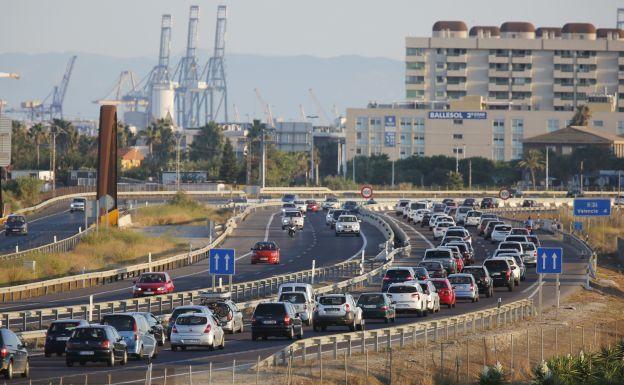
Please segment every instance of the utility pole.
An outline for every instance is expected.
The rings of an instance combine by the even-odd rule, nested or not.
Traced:
[[[583,167],[584,163],[582,160],[580,163],[580,192],[582,195],[583,191]]]
[[[391,186],[394,187],[395,185],[395,160],[391,161],[392,169]]]
[[[549,189],[549,149],[550,148],[546,147],[546,156],[545,175],[546,178],[545,183],[545,190],[548,191]]]
[[[56,129],[53,125],[52,128],[53,128],[52,135],[52,142],[53,140],[52,149],[52,176],[51,174],[52,180],[52,186],[53,196],[55,196],[56,173],[56,138],[57,134]]]
[[[459,151],[458,153],[459,147],[456,147],[454,148],[455,150],[456,163],[455,168],[455,173],[458,173],[459,161]]]
[[[469,172],[468,179],[469,189],[472,189],[472,159],[469,159],[469,165],[468,163],[469,168]]]
[[[180,192],[180,142],[182,137],[181,133],[177,132],[175,135],[176,141],[176,190]]]
[[[261,188],[265,188],[266,174],[266,158],[265,137],[265,129],[263,126],[261,129]]]
[[[624,203],[621,194],[621,170],[618,170],[618,191],[617,198],[618,206],[617,204],[618,209],[618,213],[620,209],[620,206]]]

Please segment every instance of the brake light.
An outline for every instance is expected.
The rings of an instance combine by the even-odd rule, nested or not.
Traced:
[[[380,309],[383,311],[385,311],[389,309],[388,306],[382,306]]]
[[[411,275],[410,275],[405,278],[409,281],[414,279],[415,278]]]
[[[211,330],[211,324],[208,324],[204,330],[204,333],[209,333]]]
[[[174,334],[178,333],[177,328],[174,326],[172,329],[172,334]]]
[[[5,347],[3,347],[0,351],[0,357],[5,358],[8,356],[8,349]]]
[[[284,323],[286,326],[290,325],[290,319],[289,315],[286,315],[284,318]]]
[[[474,290],[474,284],[471,283],[470,285],[470,289],[471,291]]]
[[[507,270],[505,273],[507,279],[509,279],[511,274],[511,270]]]
[[[254,318],[253,317],[251,321],[252,325],[255,325],[256,323],[256,319]]]
[[[105,341],[102,341],[101,347],[105,349],[108,349],[110,346],[110,342],[107,340],[103,340]]]
[[[415,293],[411,295],[412,298],[416,298],[419,299],[420,297],[419,298],[419,293]]]
[[[134,339],[136,341],[138,341],[139,337],[138,339],[138,329],[137,324],[135,321],[133,325]]]
[[[389,281],[391,278],[387,276],[386,276],[382,279],[385,281]]]
[[[228,313],[227,318],[228,321],[232,320],[233,316],[232,317],[232,313]]]
[[[350,312],[350,306],[347,302],[347,304],[345,304],[345,310],[346,312]]]

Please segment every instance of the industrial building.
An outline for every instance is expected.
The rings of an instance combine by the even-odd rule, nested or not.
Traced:
[[[587,104],[592,112],[590,127],[615,135],[624,135],[624,30],[608,28],[597,29],[590,23],[569,23],[561,27],[536,27],[528,22],[507,22],[499,26],[476,26],[469,29],[463,21],[439,21],[434,24],[432,37],[406,37],[405,103],[370,103],[366,108],[347,108],[346,142],[348,159],[360,155],[386,154],[392,159],[420,156],[444,155],[465,157],[481,156],[496,160],[521,159],[523,152],[522,139],[562,129],[568,125],[577,106]]]

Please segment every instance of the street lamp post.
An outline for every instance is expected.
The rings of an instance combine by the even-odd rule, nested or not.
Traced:
[[[176,190],[180,192],[180,144],[182,136],[181,132],[177,132],[175,133],[176,143]]]

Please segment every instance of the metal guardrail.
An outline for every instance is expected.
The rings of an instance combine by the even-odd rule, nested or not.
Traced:
[[[82,238],[95,230],[93,226],[84,230],[82,229],[77,233],[67,238],[54,242],[33,248],[8,254],[0,255],[0,261],[5,261],[23,258],[29,255],[39,253],[65,253],[75,248]]]
[[[260,367],[268,367],[281,364],[286,365],[288,361],[298,358],[304,363],[309,356],[319,358],[325,354],[330,354],[336,359],[340,344],[347,351],[347,355],[351,355],[353,342],[358,342],[362,353],[364,353],[368,344],[373,343],[375,351],[379,351],[381,343],[385,342],[384,346],[389,349],[398,343],[401,348],[408,342],[416,343],[419,336],[426,343],[431,335],[432,341],[438,342],[442,339],[440,334],[444,333],[444,340],[449,340],[452,328],[453,339],[462,334],[474,334],[478,331],[506,326],[521,321],[534,314],[533,302],[530,298],[494,308],[472,312],[427,322],[417,322],[386,328],[369,331],[345,333],[305,339],[289,345],[270,356],[259,362]],[[322,349],[328,345],[330,349]],[[476,327],[480,321],[481,327]]]

